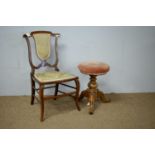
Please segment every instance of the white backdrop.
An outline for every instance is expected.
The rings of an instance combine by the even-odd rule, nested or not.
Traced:
[[[155,92],[155,27],[86,27],[64,27],[0,27],[0,95],[30,95],[30,86],[29,75],[30,69],[28,61],[27,46],[25,41],[22,37],[23,34],[34,30],[49,30],[54,32],[58,32],[62,35],[59,40],[59,55],[60,63],[59,67],[64,71],[68,71],[75,74],[79,76],[81,84],[81,90],[86,89],[89,77],[81,74],[77,68],[77,66],[80,62],[90,60],[96,60],[106,62],[110,65],[111,69],[109,73],[105,75],[98,78],[98,82],[100,89],[107,93],[112,92]]]

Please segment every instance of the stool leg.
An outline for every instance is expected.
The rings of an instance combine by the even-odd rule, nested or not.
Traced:
[[[89,114],[93,114],[94,112],[94,105],[96,98],[95,96],[97,95],[93,92],[90,92],[89,94],[88,101],[88,105],[87,103],[88,107],[88,110]]]
[[[102,91],[98,90],[97,91],[97,97],[101,99],[100,100],[105,103],[111,102],[110,101],[110,100]]]
[[[88,97],[89,93],[88,89],[83,91],[82,91],[80,95],[79,100],[80,101],[85,97],[89,98]]]
[[[88,103],[89,109],[88,107],[89,114],[93,114],[94,112],[94,104],[97,97],[97,86],[96,79],[96,75],[90,75],[90,82],[88,84]]]

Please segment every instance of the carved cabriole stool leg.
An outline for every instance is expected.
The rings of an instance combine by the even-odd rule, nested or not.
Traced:
[[[82,91],[80,95],[79,100],[80,102],[84,97],[88,97],[89,93],[89,90],[87,89],[83,91]]]
[[[100,100],[104,103],[109,103],[110,101],[110,100],[102,91],[98,90],[97,91],[97,97],[101,99]]]

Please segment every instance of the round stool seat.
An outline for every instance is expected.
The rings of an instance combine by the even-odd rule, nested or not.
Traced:
[[[110,68],[108,64],[101,62],[89,61],[91,62],[84,62],[79,64],[78,67],[81,73],[91,75],[100,75],[104,74],[108,72]]]

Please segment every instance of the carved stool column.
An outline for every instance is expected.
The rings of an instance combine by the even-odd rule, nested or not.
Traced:
[[[98,98],[103,102],[105,103],[110,102],[110,99],[107,98],[102,91],[100,91],[97,87],[96,79],[97,79],[96,77],[100,75],[102,75],[108,72],[109,70],[109,66],[107,64],[99,62],[84,62],[86,63],[82,63],[78,65],[78,67],[81,72],[81,73],[86,74],[90,76],[90,80],[88,84],[88,88],[86,90],[82,91],[80,96],[79,99],[80,100],[81,100],[85,97],[87,97],[88,102],[87,104],[89,108],[88,109],[89,114],[93,114],[94,112],[94,108],[95,100]]]

